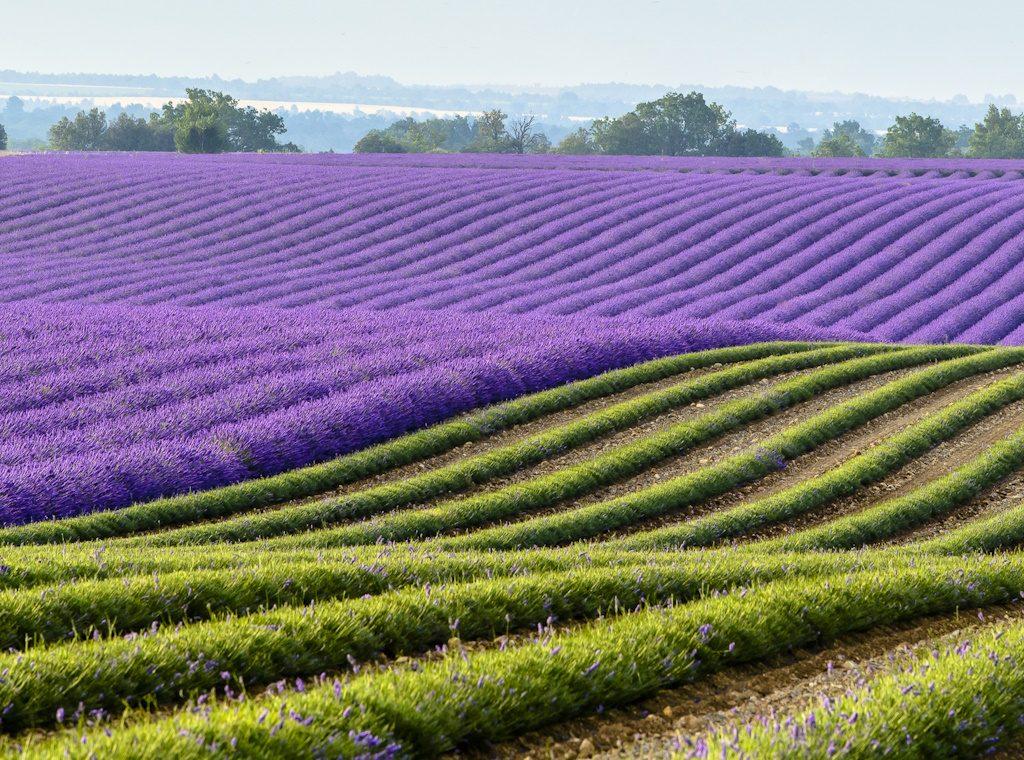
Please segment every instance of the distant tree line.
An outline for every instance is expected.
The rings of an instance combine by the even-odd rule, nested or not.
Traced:
[[[177,104],[169,102],[158,112],[151,113],[148,119],[121,113],[115,121],[108,122],[105,113],[96,108],[78,113],[74,118],[63,117],[49,129],[49,146],[56,150],[79,151],[177,151],[185,153],[255,152],[298,152],[299,148],[292,143],[280,143],[276,137],[286,131],[283,118],[271,111],[239,106],[237,99],[223,93],[191,88],[186,91],[187,98]]]
[[[544,133],[537,130],[535,116],[524,116],[508,122],[508,114],[496,109],[484,113],[472,120],[464,115],[447,118],[433,118],[418,122],[410,117],[398,121],[384,129],[373,129],[356,143],[353,152],[374,153],[477,152],[500,153],[547,153],[552,146]]]
[[[780,156],[785,154],[785,147],[775,136],[749,129],[738,129],[729,112],[717,103],[707,102],[701,93],[692,92],[688,94],[670,93],[657,100],[640,104],[623,116],[596,120],[589,128],[581,128],[570,134],[553,147],[543,133],[534,130],[534,116],[525,116],[507,123],[508,115],[499,110],[488,111],[473,120],[461,116],[448,119],[429,119],[420,123],[409,117],[382,130],[372,130],[353,148],[357,152],[474,152],[639,155],[696,156]]]
[[[7,149],[8,137],[4,126],[0,123],[0,151]]]
[[[729,111],[696,92],[670,94],[638,105],[623,116],[602,118],[567,135],[554,146],[530,115],[512,119],[498,108],[474,117],[433,118],[420,121],[408,117],[381,128],[370,129],[355,143],[355,152],[472,152],[695,156],[780,156],[788,151],[774,134],[739,128]],[[74,151],[99,150],[209,152],[298,152],[297,145],[277,139],[286,132],[283,115],[240,105],[236,99],[222,92],[190,88],[185,101],[165,104],[159,112],[114,108],[115,118],[96,108],[61,118],[48,129],[49,144],[30,144],[29,149],[47,148]],[[991,104],[983,119],[972,127],[946,128],[939,119],[914,113],[898,117],[882,136],[867,130],[854,120],[837,122],[816,141],[810,136],[790,142],[800,155],[825,156],[1024,158],[1024,116]],[[27,113],[19,98],[11,97],[4,113],[19,125]],[[8,146],[7,132],[0,123],[0,150]],[[380,117],[363,117],[363,130]],[[310,119],[310,129],[323,129],[321,124]]]
[[[990,105],[984,118],[972,128],[964,125],[955,130],[948,129],[936,118],[912,113],[907,116],[898,116],[883,137],[879,138],[863,129],[857,121],[851,120],[835,123],[832,129],[825,131],[820,142],[807,141],[802,146],[812,155],[819,157],[847,157],[862,156],[927,158],[932,157],[1005,158],[1024,158],[1024,114],[1015,115],[1009,109]]]
[[[485,152],[689,156],[782,156],[788,152],[777,136],[750,129],[739,129],[729,111],[695,91],[687,94],[670,93],[654,101],[641,103],[623,116],[598,119],[587,128],[578,128],[552,147],[543,133],[533,133],[533,117],[519,118],[506,127],[507,115],[500,111],[489,111],[474,120],[467,117],[418,121],[408,117],[384,129],[373,129],[353,148],[357,152]],[[1014,115],[1009,109],[990,105],[984,119],[973,127],[963,126],[954,131],[944,126],[939,119],[914,113],[898,117],[882,137],[865,130],[855,119],[835,123],[816,144],[810,136],[799,143],[800,153],[817,157],[939,157],[1024,158],[1024,115]]]

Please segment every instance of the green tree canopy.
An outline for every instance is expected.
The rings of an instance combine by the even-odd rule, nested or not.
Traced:
[[[618,118],[606,118],[595,121],[592,128],[595,142],[603,153],[677,156],[714,154],[734,128],[729,112],[717,104],[707,102],[700,92],[670,93],[657,100],[638,104],[634,110]]]
[[[730,130],[720,139],[716,149],[716,154],[722,156],[761,157],[766,156],[781,156],[785,154],[785,145],[774,135],[750,129]]]
[[[178,103],[168,103],[164,105],[160,119],[162,123],[173,126],[175,143],[182,152],[297,152],[298,148],[291,143],[279,143],[275,136],[287,131],[282,117],[270,111],[240,106],[235,98],[224,93],[189,87],[186,91],[186,100]]]
[[[872,154],[878,141],[877,136],[862,127],[857,120],[845,120],[841,122],[834,122],[833,127],[824,131],[822,137],[822,142],[831,141],[833,149],[849,150],[848,146],[851,142],[858,148],[857,152],[849,153],[835,153],[831,155],[841,156],[846,155],[867,156]]]
[[[1014,116],[1007,107],[1000,109],[991,104],[982,122],[976,124],[968,140],[968,155],[981,158],[1024,158],[1024,116]]]
[[[457,116],[450,118],[434,118],[418,121],[411,116],[394,123],[382,132],[403,146],[403,152],[456,152],[462,150],[472,142],[474,135],[473,125],[466,116]]]
[[[405,145],[402,141],[392,135],[388,134],[386,130],[375,130],[370,131],[356,143],[353,149],[354,153],[407,153]]]
[[[593,140],[591,131],[589,129],[579,128],[562,139],[552,151],[559,154],[580,155],[589,155],[599,151]]]
[[[189,98],[186,102],[176,105],[168,104],[164,106],[165,121],[173,125],[175,145],[178,151],[185,153],[217,153],[230,151],[231,146],[227,121],[224,117],[231,106],[226,103],[225,99],[209,97],[205,91],[188,90]]]
[[[474,152],[480,152],[501,153],[510,152],[509,137],[505,123],[508,115],[499,109],[494,109],[485,112],[476,118],[474,122],[474,138],[467,149]]]
[[[96,109],[81,112],[72,120],[64,117],[49,129],[50,146],[59,150],[90,151],[104,150],[149,151],[215,152],[236,151],[297,152],[298,148],[292,143],[280,143],[275,137],[285,131],[283,118],[269,111],[239,106],[237,100],[223,93],[189,88],[185,102],[165,104],[160,113],[151,114],[149,121],[123,113],[109,125],[105,113]]]
[[[463,152],[529,153],[548,152],[550,144],[546,136],[535,129],[535,118],[529,115],[508,121],[508,115],[500,110],[490,110],[473,119],[463,116],[430,119],[418,121],[410,117],[397,121],[385,129],[372,130],[359,140],[354,148],[354,152]]]
[[[52,126],[49,131],[49,138],[51,146],[56,150],[73,151],[94,151],[107,149],[106,135],[108,128],[105,114],[96,107],[88,111],[80,111],[73,121],[65,116]]]
[[[151,117],[150,121],[133,117],[126,113],[121,113],[117,119],[108,125],[105,137],[105,149],[123,151],[175,151],[173,131],[160,123],[157,119]]]
[[[816,157],[864,157],[866,153],[858,142],[849,133],[841,132],[823,138],[813,150],[812,155]]]
[[[0,150],[6,150],[8,143],[8,137],[4,126],[0,123]]]
[[[566,138],[558,147],[559,152],[576,152],[635,155],[700,156],[705,155],[776,156],[785,154],[784,147],[777,137],[749,129],[738,130],[728,111],[716,103],[707,101],[700,92],[670,93],[657,100],[638,104],[634,110],[619,117],[605,117],[594,122],[588,134],[578,132]]]
[[[877,154],[884,157],[907,157],[920,158],[941,157],[949,155],[956,143],[956,134],[943,126],[937,118],[922,116],[912,112],[909,116],[899,116],[888,130]]]

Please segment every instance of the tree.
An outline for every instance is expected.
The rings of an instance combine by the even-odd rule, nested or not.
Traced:
[[[0,151],[6,150],[8,143],[8,137],[4,126],[0,123]]]
[[[410,116],[395,122],[383,130],[375,130],[388,139],[389,150],[375,150],[371,152],[455,152],[463,150],[473,142],[475,133],[472,124],[466,116],[456,116],[449,118],[432,118],[419,122]],[[378,144],[382,137],[378,136],[366,144],[368,149]]]
[[[535,116],[525,116],[514,120],[506,126],[508,115],[499,110],[491,110],[472,120],[465,116],[456,116],[448,118],[434,118],[418,121],[411,117],[401,119],[382,129],[372,129],[358,141],[354,150],[360,152],[453,152],[544,153],[550,151],[550,143],[546,136],[535,129]]]
[[[66,115],[50,128],[49,133],[50,146],[56,150],[71,151],[96,151],[106,149],[106,135],[108,128],[105,114],[96,107],[87,112],[81,110],[72,121]]]
[[[617,118],[606,117],[593,122],[590,141],[577,133],[566,146],[566,150],[593,146],[592,152],[622,155],[702,156],[707,155],[775,156],[784,154],[784,147],[777,137],[749,129],[738,130],[728,111],[714,102],[707,102],[701,93],[691,92],[687,94],[670,93],[657,100],[638,104],[634,110]]]
[[[940,157],[948,155],[956,144],[956,135],[948,129],[936,118],[921,116],[912,112],[909,116],[896,117],[895,123],[889,128],[882,142],[878,155],[885,157],[908,157],[919,158]]]
[[[133,117],[126,113],[121,113],[117,119],[107,127],[104,143],[104,149],[120,151],[173,151],[175,147],[172,133],[144,119]]]
[[[175,145],[178,151],[184,153],[216,153],[228,151],[231,147],[227,125],[222,117],[222,107],[211,98],[205,97],[205,92],[189,90],[189,101],[179,106],[172,107]],[[194,97],[195,92],[204,92],[204,97]],[[170,104],[164,106],[166,113]]]
[[[533,129],[536,116],[530,115],[513,120],[507,131],[505,142],[510,152],[522,154],[527,153],[544,153],[550,149],[550,143],[544,133],[534,133]]]
[[[298,148],[293,143],[279,143],[275,136],[286,132],[283,117],[268,110],[260,111],[252,107],[241,107],[236,99],[222,92],[193,88],[186,88],[186,101],[164,104],[159,121],[173,126],[176,146],[183,152],[297,152]]]
[[[510,150],[509,137],[505,124],[508,115],[499,109],[493,109],[480,115],[474,122],[474,141],[467,147],[469,151],[478,152],[503,153]]]
[[[974,129],[965,125],[961,125],[954,133],[956,140],[954,145],[954,149],[951,155],[965,155],[969,149],[970,139],[974,132]]]
[[[866,153],[858,142],[849,134],[845,132],[841,132],[823,138],[813,150],[812,155],[816,157],[864,157]]]
[[[847,151],[854,150],[854,152],[835,152],[821,155],[848,156],[866,156],[871,154],[876,147],[877,137],[865,129],[855,120],[847,120],[840,122],[834,122],[832,129],[826,129],[823,133],[821,142],[829,141],[830,145],[824,150],[841,151]],[[851,149],[851,143],[857,148]]]
[[[81,112],[72,120],[64,117],[50,128],[50,144],[54,149],[84,151],[95,150],[160,151],[178,150],[190,153],[236,151],[252,151],[298,152],[298,147],[291,143],[279,143],[275,136],[286,131],[282,117],[269,111],[240,106],[234,98],[223,93],[189,88],[185,102],[165,104],[160,113],[152,113],[148,121],[123,113],[109,126],[104,113],[95,108],[88,112]]]
[[[968,145],[968,155],[981,158],[1024,158],[1024,117],[1013,115],[1008,108],[999,109],[996,105],[990,105],[982,122],[976,124],[969,138]]]
[[[357,142],[353,148],[353,152],[358,153],[403,153],[407,152],[405,146],[401,141],[381,130],[374,129],[369,132]]]
[[[722,137],[715,148],[715,154],[722,156],[742,156],[746,157],[769,156],[782,156],[786,154],[786,149],[782,142],[774,135],[750,129],[740,130],[731,130]]]
[[[587,155],[597,153],[598,149],[593,140],[590,130],[583,128],[579,128],[562,139],[554,149],[554,153],[574,155]]]
[[[734,128],[729,112],[717,104],[706,102],[702,93],[691,92],[687,94],[670,93],[657,100],[638,104],[634,110],[621,117],[600,119],[593,124],[594,140],[601,152],[611,154],[665,155],[671,156],[712,154]]]

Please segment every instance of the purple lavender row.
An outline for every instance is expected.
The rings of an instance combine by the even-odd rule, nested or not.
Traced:
[[[27,441],[36,446],[31,460],[0,468],[0,522],[11,524],[122,506],[164,495],[216,486],[290,469],[354,450],[469,409],[656,356],[681,351],[766,339],[832,337],[840,334],[758,324],[672,320],[633,321],[475,315],[345,311],[333,314],[310,310],[187,310],[37,304],[23,308],[43,312],[37,323],[69,327],[53,331],[58,339],[69,332],[84,334],[97,319],[113,325],[120,318],[129,326],[148,321],[155,334],[171,336],[178,329],[183,343],[204,329],[223,338],[232,330],[248,342],[264,340],[272,352],[278,348],[279,326],[322,331],[318,345],[337,348],[336,363],[327,365],[314,394],[294,393],[263,378],[228,388],[212,406],[208,395],[119,417],[110,415],[103,393],[70,402],[80,416],[96,411],[97,423]],[[124,353],[135,350],[133,330],[127,329]],[[402,357],[418,356],[420,366],[409,368]],[[356,335],[357,354],[349,352],[349,335]],[[160,433],[161,412],[172,435]],[[363,378],[352,383],[351,371],[358,366]],[[371,347],[364,338],[369,333],[376,339]],[[47,421],[56,427],[61,413]],[[392,373],[396,360],[404,372]],[[147,383],[138,384],[136,400]],[[178,315],[187,314],[183,330]],[[131,391],[118,399],[130,402]]]
[[[159,161],[109,157],[78,162],[94,173],[109,172],[127,162],[131,171],[170,164],[178,175],[194,171],[198,190],[207,175],[235,171],[238,198],[222,185],[182,210],[173,199],[85,225],[79,237],[54,242],[46,231],[36,246],[30,229],[18,229],[19,245],[0,248],[6,299],[238,305],[411,307],[522,312],[721,316],[826,326],[837,322],[882,339],[966,339],[1004,341],[1017,328],[999,266],[972,285],[972,302],[950,312],[942,295],[989,254],[1005,260],[1016,236],[996,243],[978,221],[979,214],[1005,228],[1018,222],[1011,211],[1019,196],[1012,183],[902,182],[857,179],[550,171],[406,170],[382,169],[377,182],[368,170],[339,163],[290,165],[270,162]],[[896,266],[909,278],[896,296],[878,281]],[[971,320],[980,311],[1007,314],[979,332]],[[265,188],[257,204],[251,196],[253,187]]]
[[[826,158],[599,156],[479,154],[313,154],[299,155],[267,154],[256,156],[249,154],[224,154],[200,159],[215,164],[248,164],[255,160],[265,164],[348,167],[402,167],[496,169],[570,169],[580,171],[652,171],[744,173],[786,173],[802,176],[899,176],[905,178],[926,175],[945,178],[998,178],[1009,173],[1014,180],[1024,178],[1024,162],[1012,159],[922,158]],[[191,162],[192,157],[172,154],[122,154],[137,162],[158,162],[168,165]],[[94,155],[86,157],[93,160],[100,158]]]

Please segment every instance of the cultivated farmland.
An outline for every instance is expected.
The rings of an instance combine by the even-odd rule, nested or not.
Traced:
[[[1024,311],[1024,165],[997,161],[774,160],[454,156],[145,157],[139,156],[15,156],[0,165],[0,522],[0,751],[30,757],[715,756],[974,756],[1017,743],[1024,709],[1024,558]]]

